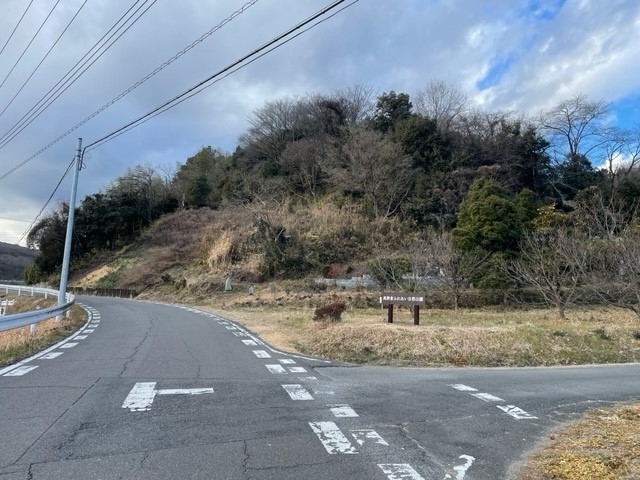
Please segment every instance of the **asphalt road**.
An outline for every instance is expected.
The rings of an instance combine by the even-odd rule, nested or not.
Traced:
[[[301,479],[398,480],[479,480],[508,478],[520,458],[557,426],[575,418],[588,409],[640,398],[640,365],[568,368],[510,369],[406,369],[355,367],[285,354],[272,349],[238,325],[214,315],[179,307],[132,301],[86,297],[79,300],[91,309],[91,322],[74,337],[26,363],[0,370],[0,480],[83,479],[170,479],[297,480]]]

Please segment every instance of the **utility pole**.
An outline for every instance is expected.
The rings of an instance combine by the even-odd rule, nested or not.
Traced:
[[[69,205],[68,219],[66,232],[64,252],[58,297],[58,306],[64,305],[65,301],[69,268],[71,248],[74,222],[77,187],[79,172],[82,166],[82,138],[78,138],[77,150],[74,161],[72,187]],[[61,319],[60,315],[55,319],[58,323]]]

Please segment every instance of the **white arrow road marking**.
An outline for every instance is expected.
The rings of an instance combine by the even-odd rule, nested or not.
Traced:
[[[504,402],[504,400],[500,398],[487,393],[471,393],[470,395],[480,399],[486,402]]]
[[[295,364],[296,362],[294,360],[290,359],[279,359],[279,362],[282,364]]]
[[[62,355],[63,355],[64,352],[52,352],[40,357],[43,359],[54,359]]]
[[[289,367],[289,371],[293,373],[305,373],[307,372],[305,368],[301,367]]]
[[[358,417],[359,415],[347,404],[337,404],[333,405],[327,405],[334,416],[339,418],[342,417]]]
[[[496,406],[500,409],[509,415],[518,420],[523,419],[535,419],[539,418],[530,414],[518,407],[511,405],[506,406]]]
[[[359,454],[353,446],[344,434],[340,430],[334,422],[309,422],[309,424],[318,437],[329,454]]]
[[[424,480],[424,478],[416,472],[410,464],[379,464],[379,466],[385,474],[389,480]]]
[[[349,431],[359,445],[361,446],[368,440],[373,440],[377,445],[389,446],[388,442],[385,441],[375,430],[371,429],[361,429],[359,430],[349,430]]]
[[[21,376],[39,367],[37,366],[21,366],[9,372],[4,374],[3,376]]]
[[[263,350],[253,350],[254,355],[258,358],[271,358],[271,355],[267,352]]]
[[[264,366],[273,374],[287,374],[287,371],[281,365],[277,364],[270,364]]]
[[[282,386],[288,393],[292,400],[312,400],[314,399],[310,393],[304,388],[298,384],[286,384]]]
[[[138,411],[149,411],[157,393],[155,389],[156,382],[144,382],[140,383],[136,383],[128,395],[123,403],[122,408],[128,408],[131,412]]]
[[[474,388],[463,384],[453,384],[449,386],[459,391],[462,391],[475,392],[478,390]]]
[[[76,342],[70,342],[60,346],[59,348],[67,349],[75,347],[78,343]]]
[[[213,388],[174,389],[165,389],[155,390],[156,382],[140,382],[135,384],[123,403],[121,408],[128,408],[131,412],[142,411],[149,411],[155,399],[156,395],[196,395],[214,393]]]
[[[242,340],[243,343],[248,346],[257,346],[257,343],[253,340]]]

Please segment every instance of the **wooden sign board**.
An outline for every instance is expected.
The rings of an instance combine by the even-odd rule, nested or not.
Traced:
[[[425,295],[420,293],[404,292],[383,292],[379,299],[380,303],[384,306],[391,305],[416,306],[420,306],[425,304]]]

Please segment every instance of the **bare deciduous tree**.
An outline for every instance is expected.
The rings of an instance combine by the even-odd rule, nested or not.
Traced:
[[[372,210],[375,217],[389,217],[395,213],[409,193],[413,182],[413,172],[410,158],[402,152],[402,148],[384,137],[379,132],[357,128],[352,130],[350,138],[344,148],[347,161],[347,168],[335,169],[333,173],[334,178],[344,189],[362,193],[367,201],[370,201]]]
[[[565,311],[574,302],[579,285],[584,281],[584,266],[589,264],[589,243],[587,239],[571,231],[565,226],[561,226],[546,233],[526,233],[521,245],[522,249],[520,256],[509,265],[508,274],[514,281],[533,287],[544,299],[548,305],[555,307],[561,320],[566,318]]]
[[[468,102],[468,97],[457,87],[447,84],[442,81],[437,80],[429,82],[426,87],[415,95],[414,103],[416,112],[424,116],[435,120],[438,128],[442,131],[446,132],[450,130],[457,118],[466,111]]]

